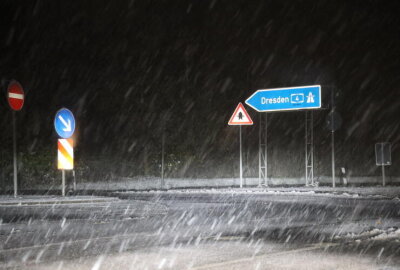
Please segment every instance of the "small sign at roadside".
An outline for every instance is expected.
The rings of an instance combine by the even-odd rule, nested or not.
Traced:
[[[375,146],[376,164],[377,166],[381,166],[382,172],[382,186],[385,186],[386,182],[385,177],[385,166],[388,166],[392,164],[391,157],[391,144],[388,142],[383,142],[381,143],[377,143]]]
[[[383,143],[378,143],[375,145],[376,165],[379,166],[389,166],[392,164],[391,155],[391,144],[387,142],[381,142]]]
[[[20,111],[22,108],[24,104],[24,97],[25,99],[24,91],[22,87],[18,81],[12,80],[8,86],[8,96],[7,96],[10,107],[15,111]]]
[[[70,138],[73,134],[75,130],[75,119],[72,112],[65,108],[61,108],[56,114],[54,121],[54,126],[56,131],[59,136],[65,139],[66,139]]]
[[[253,122],[248,113],[244,107],[242,103],[239,103],[230,119],[228,123],[228,125],[253,125]]]
[[[239,159],[240,177],[240,188],[244,187],[243,186],[243,175],[242,154],[242,125],[253,125],[253,122],[242,103],[239,103],[230,119],[228,123],[228,125],[234,125],[239,126],[239,149],[240,155]]]

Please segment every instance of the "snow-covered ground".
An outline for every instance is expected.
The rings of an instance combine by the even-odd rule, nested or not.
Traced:
[[[327,252],[325,249],[330,247],[330,245],[319,244],[302,247],[283,245],[267,242],[249,242],[232,239],[221,241],[191,245],[169,246],[158,248],[150,248],[142,250],[72,260],[67,260],[38,265],[31,265],[24,269],[40,269],[45,270],[49,269],[78,270],[127,269],[145,269],[149,270],[170,269],[179,270],[184,269],[201,270],[211,270],[216,269],[223,270],[256,269],[254,270],[289,269],[297,270],[308,269],[317,269],[321,270],[332,269],[352,269],[373,270],[384,269],[391,270],[400,268],[392,263],[380,261],[373,257],[363,256],[356,254],[340,254]]]
[[[391,228],[384,229],[372,228],[368,230],[364,231],[360,233],[348,233],[344,235],[335,236],[335,239],[342,240],[353,240],[357,242],[372,240],[393,240],[400,243],[400,229],[396,227],[389,227]]]
[[[185,193],[191,193],[230,194],[266,194],[285,195],[328,196],[341,197],[345,198],[349,197],[356,198],[383,199],[387,199],[400,200],[400,186],[390,186],[388,187],[338,187],[334,188],[326,187],[278,187],[246,188],[208,188],[186,189],[158,190],[149,190],[144,192],[152,193],[164,193],[166,192],[171,194],[176,193],[180,194]],[[143,192],[145,191],[126,191],[125,193]]]
[[[90,182],[77,180],[77,190],[108,190],[112,191],[123,190],[140,190],[161,189],[161,178],[158,177],[142,176],[132,178],[124,177],[117,178],[107,181],[102,181]],[[168,189],[191,188],[219,188],[238,187],[241,181],[237,178],[165,178],[163,188]],[[298,178],[271,178],[267,181],[271,187],[300,187],[305,186],[305,179],[300,177]],[[349,179],[349,186],[354,186],[367,185],[375,187],[381,187],[381,179],[378,177],[353,177]],[[259,184],[259,178],[243,178],[243,185],[246,187],[257,187]],[[319,177],[315,179],[320,185],[320,190],[324,190],[325,186],[329,187],[331,183],[331,178],[327,177]],[[400,185],[400,178],[392,177],[387,179],[387,185]],[[47,190],[51,189],[58,190],[62,187],[57,185],[52,187],[46,186],[36,186],[35,189],[42,190]],[[338,187],[337,190],[341,190],[339,178],[337,178],[336,183]],[[319,190],[314,188],[311,190]],[[345,190],[348,188],[342,188]]]
[[[21,195],[16,197],[12,196],[0,196],[0,206],[15,205],[30,205],[53,204],[61,204],[82,203],[108,202],[118,201],[118,198],[107,197],[93,196],[64,196],[66,197],[58,196],[49,196]]]

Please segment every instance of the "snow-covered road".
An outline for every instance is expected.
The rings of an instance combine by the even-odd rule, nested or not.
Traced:
[[[153,192],[131,193],[119,193],[120,201],[79,205],[42,205],[30,206],[29,210],[24,206],[14,206],[14,210],[25,207],[25,219],[4,221],[0,227],[0,255],[2,266],[21,269],[248,269],[395,269],[399,264],[400,238],[397,229],[400,225],[399,201],[390,199],[331,196],[317,196],[302,194],[229,193]],[[0,208],[0,214],[10,211],[12,207]],[[34,215],[27,215],[35,207]]]

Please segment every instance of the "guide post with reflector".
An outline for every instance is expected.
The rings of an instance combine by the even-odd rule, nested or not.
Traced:
[[[73,170],[74,166],[73,144],[73,139],[58,139],[58,169],[63,171],[62,172],[62,196],[65,196],[65,170]]]
[[[58,139],[58,169],[61,170],[73,170],[74,166],[73,144],[73,139]]]

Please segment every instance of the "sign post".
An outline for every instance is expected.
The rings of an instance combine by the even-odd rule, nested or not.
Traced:
[[[13,174],[14,192],[14,197],[16,198],[18,194],[18,181],[17,154],[17,140],[16,135],[17,131],[16,126],[16,114],[14,110],[12,113],[13,131]]]
[[[240,166],[239,164],[240,170],[240,188],[244,187],[243,186],[243,167],[242,162],[243,164],[242,159],[242,129],[240,124],[239,129],[239,142],[240,148],[239,146],[240,158],[239,162]]]
[[[239,145],[240,143],[239,149],[240,155],[239,153],[239,158],[240,178],[240,188],[244,187],[243,186],[243,176],[242,155],[242,130],[241,126],[244,125],[253,125],[253,122],[243,105],[242,103],[239,103],[230,119],[228,123],[228,125],[239,125]]]
[[[164,172],[164,163],[165,147],[165,130],[163,130],[162,137],[162,145],[161,162],[161,189],[163,189],[165,185]]]
[[[73,115],[71,111],[65,108],[62,108],[57,112],[55,117],[54,122],[55,129],[57,133],[63,139],[58,139],[58,169],[62,171],[62,196],[65,196],[65,170],[74,170],[73,144],[73,140],[69,138],[74,134],[75,128],[75,120]]]
[[[75,193],[76,190],[76,174],[75,170],[72,170],[73,178],[73,189]]]
[[[311,86],[307,86],[283,88],[264,89],[255,91],[245,102],[248,105],[259,112],[286,111],[306,110],[306,120],[305,124],[306,128],[306,163],[305,167],[306,173],[306,185],[308,185],[310,175],[311,177],[311,183],[313,184],[313,129],[313,117],[307,114],[307,110],[317,109],[321,108],[321,85],[313,85]],[[259,174],[261,177],[261,172],[264,167],[267,172],[267,162],[265,158],[265,165],[263,165],[259,157]],[[265,157],[267,156],[267,141],[265,138]],[[262,148],[261,131],[259,140],[260,146],[260,153]],[[311,173],[307,173],[309,169]],[[264,177],[267,178],[266,174]]]
[[[332,183],[332,187],[335,187],[336,180],[335,177],[335,173],[336,169],[335,164],[335,138],[334,133],[339,129],[342,124],[342,119],[339,113],[336,111],[334,106],[333,106],[330,113],[328,115],[326,119],[326,124],[328,128],[331,132],[331,155]]]
[[[17,140],[16,115],[16,111],[20,111],[22,109],[24,102],[24,92],[22,86],[18,82],[13,80],[9,83],[8,88],[8,102],[10,106],[13,111],[12,113],[13,131],[13,171],[14,193],[14,197],[17,197],[18,191],[18,179],[17,156]]]
[[[382,167],[382,184],[384,187],[386,183],[385,176],[385,166],[387,166],[391,165],[392,161],[391,160],[391,144],[387,142],[382,142],[384,143],[378,143],[375,145],[376,165]]]

